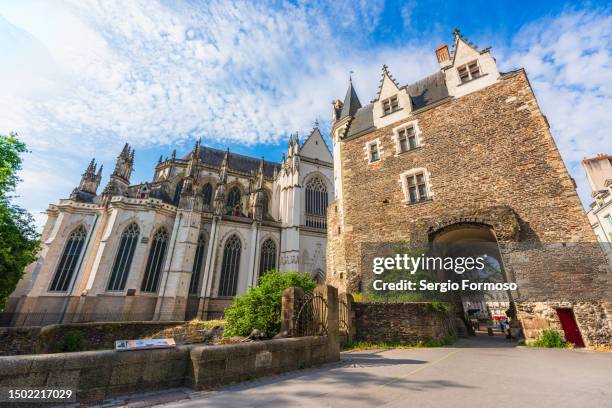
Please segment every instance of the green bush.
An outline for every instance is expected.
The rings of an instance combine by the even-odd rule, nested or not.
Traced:
[[[71,352],[82,351],[84,348],[84,340],[82,332],[74,330],[73,331],[69,331],[64,334],[62,344],[62,351],[67,352]]]
[[[430,305],[433,311],[443,312],[447,313],[451,311],[451,303],[439,301],[433,300]]]
[[[568,347],[568,343],[565,342],[557,331],[548,329],[550,330],[543,330],[538,339],[534,341],[531,345],[532,347],[553,348],[564,348]]]
[[[225,312],[226,327],[223,336],[249,336],[254,329],[262,331],[266,337],[271,338],[280,331],[281,321],[281,300],[283,291],[290,287],[299,287],[307,293],[312,291],[317,283],[305,273],[301,274],[294,272],[279,272],[271,269],[260,278],[259,285],[250,289],[242,295],[237,297],[231,306]]]

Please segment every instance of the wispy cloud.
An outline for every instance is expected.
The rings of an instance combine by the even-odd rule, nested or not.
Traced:
[[[610,129],[612,106],[612,20],[611,14],[574,12],[532,23],[521,30],[516,36],[511,46],[499,60],[503,66],[525,67],[541,107],[548,118],[553,135],[571,174],[577,181],[579,193],[585,204],[590,202],[590,188],[580,161],[599,152],[611,154],[612,140]]]
[[[138,147],[165,146],[200,137],[209,142],[252,144],[277,142],[293,131],[310,129],[314,120],[328,124],[332,100],[344,95],[349,70],[355,71],[353,78],[363,103],[376,93],[381,65],[386,62],[402,84],[418,79],[437,70],[432,48],[444,38],[417,37],[408,43],[374,42],[369,38],[381,23],[386,5],[381,2],[351,1],[278,3],[217,1],[168,3],[139,0],[127,2],[69,0],[63,3],[24,2],[0,4],[0,49],[12,64],[0,64],[0,132],[19,130],[34,153],[28,157],[20,191],[24,205],[33,210],[43,208],[74,187],[87,157],[94,155],[109,163],[117,153],[115,147],[126,141]],[[531,24],[517,34],[511,47],[492,50],[503,67],[525,66],[566,160],[586,197],[584,179],[576,163],[583,156],[605,149],[605,116],[610,110],[610,15],[574,13]],[[409,23],[415,3],[411,2],[401,12],[404,22]]]

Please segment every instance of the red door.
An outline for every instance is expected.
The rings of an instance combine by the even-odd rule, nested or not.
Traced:
[[[567,341],[574,344],[577,347],[584,347],[584,343],[575,319],[575,317],[572,309],[568,308],[560,308],[556,309],[559,319]]]

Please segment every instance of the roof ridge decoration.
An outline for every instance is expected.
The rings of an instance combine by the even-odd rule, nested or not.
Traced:
[[[400,89],[400,86],[396,79],[393,77],[389,70],[387,65],[383,63],[382,69],[382,73],[377,93],[377,97],[371,102],[379,101],[385,76],[387,76],[398,89]]]
[[[463,36],[461,32],[457,27],[452,32],[454,38],[453,47],[451,51],[452,55],[451,54],[452,59],[451,64],[453,67],[455,63],[456,53],[459,41],[460,40],[475,51],[480,52],[475,44]],[[490,48],[485,48],[483,52],[489,49]]]

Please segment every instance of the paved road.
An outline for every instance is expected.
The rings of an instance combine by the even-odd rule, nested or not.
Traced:
[[[129,406],[142,406],[164,402],[164,408],[227,407],[349,407],[353,408],[377,406],[392,407],[520,407],[524,406],[543,407],[612,407],[612,354],[574,350],[553,350],[512,347],[504,339],[498,337],[462,340],[453,347],[420,349],[353,352],[343,354],[341,363],[301,371],[222,388],[215,391],[197,392],[179,389],[131,402]]]

